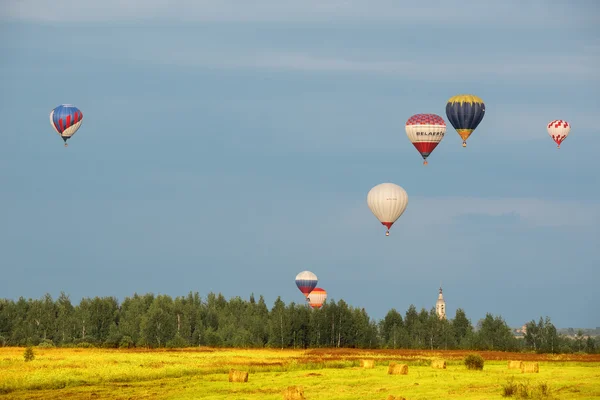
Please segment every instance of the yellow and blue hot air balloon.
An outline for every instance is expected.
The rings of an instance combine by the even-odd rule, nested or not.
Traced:
[[[483,118],[485,113],[485,105],[482,99],[474,95],[468,94],[462,94],[450,98],[446,106],[446,114],[448,119],[463,140],[463,147],[466,147],[466,141],[479,124]]]

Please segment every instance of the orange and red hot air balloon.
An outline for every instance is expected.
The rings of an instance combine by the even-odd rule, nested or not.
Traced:
[[[327,297],[327,293],[324,289],[316,287],[309,295],[308,298],[309,305],[314,309],[315,308],[320,308],[323,304],[325,301]]]

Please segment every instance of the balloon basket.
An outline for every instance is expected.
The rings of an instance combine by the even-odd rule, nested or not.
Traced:
[[[386,231],[386,234],[384,235],[389,236],[389,231]]]
[[[65,148],[68,147],[68,144],[65,142],[64,146]]]
[[[428,165],[428,161],[427,163],[426,159],[423,163],[423,165]]]
[[[466,147],[467,146],[465,141],[464,143],[463,141],[462,146],[462,147]]]

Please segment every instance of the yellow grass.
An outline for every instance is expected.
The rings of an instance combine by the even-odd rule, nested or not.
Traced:
[[[502,399],[502,385],[512,376],[515,382],[526,382],[531,387],[546,383],[556,399],[590,399],[600,396],[600,362],[540,361],[539,373],[522,376],[520,371],[506,369],[507,360],[486,360],[485,371],[468,371],[460,360],[448,360],[446,370],[431,369],[429,360],[418,357],[403,357],[401,353],[381,354],[364,351],[349,351],[342,356],[319,354],[297,350],[246,350],[234,349],[216,350],[199,348],[176,351],[156,350],[150,351],[85,349],[61,349],[35,348],[36,359],[30,362],[23,361],[23,348],[0,348],[0,399],[22,400],[121,399],[206,399],[282,400],[282,391],[291,386],[303,386],[305,399],[341,400],[345,399],[382,400],[391,395],[413,400],[426,399]],[[246,384],[231,383],[227,380],[231,368],[250,372],[251,378]],[[387,374],[389,363],[394,360],[409,365],[410,375],[392,376]],[[375,367],[371,369],[360,368],[359,360],[364,358],[375,359]],[[432,359],[445,356],[438,352]]]

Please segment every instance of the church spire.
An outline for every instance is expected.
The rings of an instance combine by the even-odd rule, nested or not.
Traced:
[[[436,313],[440,319],[446,319],[446,312],[445,301],[443,297],[441,283],[440,285],[438,299],[436,303]]]

